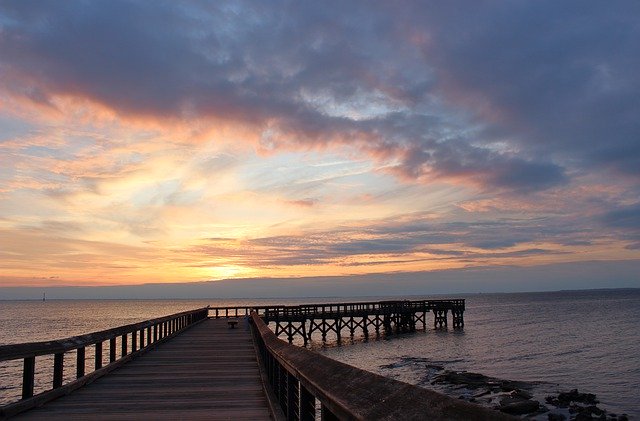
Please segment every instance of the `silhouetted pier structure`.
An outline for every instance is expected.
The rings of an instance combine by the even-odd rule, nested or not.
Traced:
[[[463,419],[468,420],[511,419],[504,415],[418,387],[380,376],[333,360],[305,348],[292,345],[278,338],[265,322],[275,322],[277,326],[284,326],[290,341],[292,335],[299,334],[308,340],[313,332],[332,331],[338,335],[344,326],[350,333],[360,328],[366,336],[369,325],[374,330],[405,331],[415,329],[418,323],[426,326],[426,314],[433,311],[435,327],[446,328],[446,315],[450,310],[454,315],[454,327],[463,327],[464,300],[430,300],[424,301],[389,301],[373,303],[348,303],[288,306],[204,308],[107,330],[55,341],[0,346],[0,361],[22,360],[22,400],[0,407],[0,418],[12,417],[59,419],[274,419],[278,420],[391,419]],[[34,394],[36,364],[52,364],[51,389]],[[236,329],[229,328],[227,319],[246,316]],[[65,372],[65,355],[75,361]],[[93,363],[87,372],[88,353]],[[316,327],[301,331],[309,323]]]
[[[465,300],[456,300],[415,300],[318,304],[308,304],[293,306],[264,307],[259,309],[259,314],[267,324],[274,322],[276,336],[284,333],[291,344],[296,335],[300,335],[306,344],[311,341],[314,332],[319,332],[323,341],[327,341],[327,335],[333,333],[339,342],[344,333],[348,333],[352,339],[359,330],[366,338],[372,333],[379,337],[382,331],[386,334],[412,332],[418,327],[427,329],[427,314],[433,313],[433,325],[435,329],[444,329],[448,327],[447,314],[451,312],[453,329],[460,329],[464,327]]]

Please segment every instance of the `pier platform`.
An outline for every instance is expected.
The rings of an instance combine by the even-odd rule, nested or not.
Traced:
[[[155,420],[159,419],[258,420],[269,420],[269,412],[250,331],[242,323],[235,329],[230,329],[225,319],[206,319],[165,343],[69,395],[61,397],[43,406],[18,415],[15,419],[34,420],[38,419],[57,420],[117,420],[136,419]]]

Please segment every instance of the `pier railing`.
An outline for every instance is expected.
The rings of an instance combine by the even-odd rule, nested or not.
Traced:
[[[321,420],[414,419],[446,420],[453,419],[480,420],[507,420],[512,418],[506,415],[446,396],[432,391],[384,377],[339,362],[307,349],[289,344],[275,336],[256,312],[251,314],[252,330],[260,361],[272,391],[287,420],[315,420],[319,408]]]
[[[444,299],[442,300],[396,300],[388,301],[339,303],[323,304],[306,304],[294,306],[272,306],[256,307],[257,311],[267,322],[280,319],[301,317],[306,318],[329,318],[339,316],[347,317],[365,314],[384,314],[395,313],[399,311],[415,311],[423,312],[443,309],[464,311],[465,307],[465,299]]]
[[[0,361],[5,361],[22,359],[22,400],[0,407],[0,417],[8,416],[39,405],[68,393],[104,375],[128,361],[172,337],[194,324],[208,317],[208,308],[201,308],[124,326],[60,340],[17,344],[0,346]],[[50,389],[34,396],[36,357],[42,357],[50,361],[53,355],[53,368]],[[74,380],[64,385],[65,374],[64,369],[65,353],[75,353],[76,359]],[[87,373],[87,349],[93,351],[93,365]],[[108,362],[105,366],[106,355],[102,355],[108,348]]]
[[[368,302],[350,302],[292,305],[258,306],[237,306],[209,307],[209,316],[213,318],[233,318],[249,316],[252,311],[256,311],[267,322],[281,319],[304,318],[329,318],[341,315],[345,317],[366,314],[386,314],[396,312],[400,309],[409,311],[413,310],[422,312],[438,310],[465,311],[465,299],[430,299],[428,300],[395,300]]]

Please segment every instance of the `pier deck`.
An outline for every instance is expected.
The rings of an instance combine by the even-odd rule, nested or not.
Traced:
[[[194,326],[165,343],[103,377],[71,394],[19,415],[16,419],[84,419],[147,419],[234,419],[269,420],[269,412],[250,332],[242,324],[235,329],[229,329],[226,319],[208,319]]]

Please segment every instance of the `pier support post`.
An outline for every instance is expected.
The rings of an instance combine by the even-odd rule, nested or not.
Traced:
[[[453,328],[456,329],[462,329],[464,326],[464,318],[463,316],[464,310],[463,310],[455,309],[457,310],[452,310]]]
[[[447,309],[436,309],[432,312],[434,312],[434,328],[437,329],[447,329]]]

